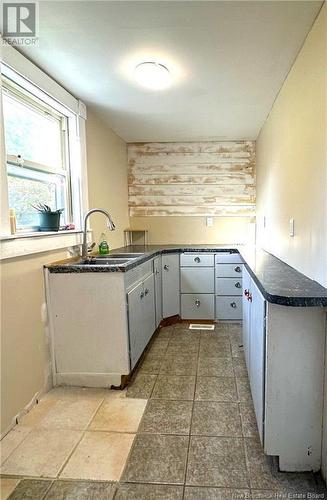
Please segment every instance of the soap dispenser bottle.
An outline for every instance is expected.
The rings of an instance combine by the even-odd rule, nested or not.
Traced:
[[[104,233],[102,233],[100,237],[99,247],[99,254],[101,255],[105,255],[109,253],[109,246],[107,240],[106,242],[106,237]]]

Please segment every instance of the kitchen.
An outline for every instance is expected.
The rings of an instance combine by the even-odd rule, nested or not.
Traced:
[[[273,498],[279,495],[326,498],[327,429],[326,362],[327,251],[326,36],[326,2],[39,2],[36,46],[2,43],[2,58],[1,279],[2,414],[1,419],[1,498],[252,498]],[[61,230],[41,229],[41,222],[56,217]],[[86,214],[97,207],[106,213]]]

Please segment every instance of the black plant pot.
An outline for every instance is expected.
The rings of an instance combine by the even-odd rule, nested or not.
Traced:
[[[62,214],[55,212],[43,212],[39,213],[39,230],[45,232],[55,231],[59,231],[60,223],[60,215]]]

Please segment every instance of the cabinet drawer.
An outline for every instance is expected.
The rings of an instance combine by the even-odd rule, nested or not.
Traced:
[[[180,265],[182,266],[193,267],[213,267],[214,265],[214,254],[190,253],[185,253],[180,255]]]
[[[242,295],[242,278],[236,279],[238,278],[225,278],[220,277],[216,278],[216,295]]]
[[[215,262],[216,264],[227,263],[235,263],[235,264],[239,263],[243,263],[242,256],[238,253],[222,252],[220,252],[215,255]]]
[[[216,264],[215,269],[215,271],[216,277],[241,277],[242,275],[242,266],[243,265],[235,263],[237,264]]]
[[[216,318],[219,320],[242,320],[242,301],[241,297],[229,296],[216,296]]]
[[[194,268],[191,267],[187,268],[181,268],[181,293],[214,293],[214,268]]]
[[[125,273],[125,285],[126,289],[129,289],[137,283],[153,272],[153,260],[150,260],[146,262],[139,265]]]
[[[214,319],[214,294],[181,294],[181,313],[182,319]]]

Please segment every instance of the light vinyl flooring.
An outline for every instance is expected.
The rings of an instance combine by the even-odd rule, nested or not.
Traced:
[[[279,472],[276,460],[263,455],[258,436],[245,364],[241,338],[241,328],[238,324],[216,325],[215,331],[190,331],[185,323],[162,328],[152,343],[129,388],[124,391],[112,391],[104,389],[56,388],[49,392],[18,424],[1,442],[1,500],[65,500],[136,500],[211,500],[287,498],[327,498],[327,492],[320,476],[309,473],[300,474]]]

